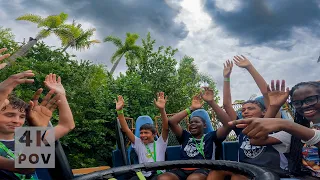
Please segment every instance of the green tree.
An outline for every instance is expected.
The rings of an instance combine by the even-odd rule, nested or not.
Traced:
[[[15,51],[18,47],[18,44],[14,41],[14,37],[15,37],[13,33],[12,33],[10,28],[4,28],[0,26],[0,48],[6,48],[8,49],[6,53],[11,53]]]
[[[74,49],[79,50],[88,49],[94,44],[100,43],[100,41],[96,39],[92,40],[90,40],[96,30],[95,28],[92,28],[85,30],[81,28],[81,24],[76,24],[76,23],[74,20],[72,24],[65,25],[64,27],[70,31],[71,36],[67,34],[67,36],[62,36],[61,39],[63,48],[62,52],[64,52],[70,47]]]
[[[43,82],[46,75],[53,72],[62,77],[62,82],[66,90],[69,103],[72,110],[76,125],[75,129],[61,140],[61,142],[72,168],[94,167],[104,165],[111,165],[111,154],[113,149],[115,149],[115,128],[114,128],[116,117],[114,100],[119,93],[126,99],[125,115],[135,119],[142,115],[148,115],[153,118],[160,113],[154,106],[153,101],[157,92],[164,91],[169,97],[166,109],[167,113],[175,113],[189,106],[193,95],[199,91],[202,84],[207,83],[211,87],[215,89],[214,81],[208,76],[201,74],[197,68],[193,58],[187,56],[180,61],[179,68],[176,68],[178,62],[174,57],[177,50],[170,47],[164,47],[154,48],[156,41],[152,39],[149,33],[146,38],[142,40],[142,46],[138,56],[127,54],[127,62],[133,62],[125,73],[121,73],[119,77],[114,79],[111,74],[107,73],[102,65],[93,64],[89,61],[78,61],[77,57],[61,52],[61,49],[55,49],[41,42],[32,47],[27,55],[17,60],[17,65],[1,70],[0,77],[0,81],[15,73],[30,69],[35,72],[35,81],[33,85],[22,84],[16,88],[15,94],[26,101],[29,101],[35,91],[40,87],[44,87]],[[12,36],[2,36],[10,38],[3,38],[0,43],[4,42],[8,42],[12,40]],[[52,121],[54,125],[57,123],[58,115],[54,113]],[[43,95],[49,91],[46,89]]]
[[[115,51],[111,58],[111,62],[113,65],[113,66],[110,71],[111,76],[112,75],[124,55],[129,54],[127,55],[131,57],[135,56],[139,56],[140,49],[142,49],[139,46],[135,45],[136,42],[139,37],[139,35],[134,33],[126,33],[126,38],[124,44],[120,38],[113,36],[107,36],[104,40],[104,42],[110,42],[114,44],[117,48],[116,53]],[[136,63],[130,62],[128,63],[130,64],[134,64]],[[131,60],[134,60],[134,58],[131,58]]]
[[[71,33],[63,26],[68,17],[68,14],[62,13],[58,14],[60,15],[51,15],[44,18],[38,15],[30,14],[23,15],[17,18],[16,20],[21,20],[30,22],[34,23],[38,25],[38,28],[42,28],[35,38],[30,38],[28,42],[24,45],[9,58],[11,62],[15,61],[17,58],[25,56],[30,49],[40,40],[47,37],[52,33],[59,37],[65,37],[69,35]]]

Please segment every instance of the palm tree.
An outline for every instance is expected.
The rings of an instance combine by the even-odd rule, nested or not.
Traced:
[[[135,44],[137,40],[139,37],[139,35],[134,33],[133,34],[129,33],[126,33],[126,38],[124,44],[120,38],[113,36],[107,36],[104,40],[104,42],[112,42],[118,49],[114,53],[111,58],[111,63],[113,63],[113,66],[110,71],[111,76],[114,72],[119,63],[123,56],[127,54],[131,56],[131,58],[133,53],[135,56],[139,56],[141,51],[141,47],[136,45]]]
[[[59,37],[65,37],[69,35],[71,36],[69,30],[63,27],[63,26],[69,15],[62,12],[58,15],[51,15],[44,18],[38,15],[30,14],[23,15],[17,18],[16,20],[20,20],[27,21],[38,24],[38,28],[42,28],[35,38],[30,38],[28,42],[24,45],[16,52],[9,58],[10,62],[14,62],[17,58],[25,56],[27,53],[38,41],[39,40],[47,37],[52,33]]]
[[[72,24],[64,25],[64,27],[68,29],[71,33],[71,38],[68,34],[66,37],[60,37],[60,38],[62,42],[62,46],[65,48],[61,51],[64,52],[70,47],[80,51],[84,49],[89,49],[91,45],[98,43],[100,43],[100,41],[95,39],[93,40],[89,40],[93,35],[96,30],[95,28],[91,28],[87,30],[83,30],[81,27],[81,24],[76,24],[76,23],[74,20]]]

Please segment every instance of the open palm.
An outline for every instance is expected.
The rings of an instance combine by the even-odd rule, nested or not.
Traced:
[[[223,64],[223,66],[224,64],[223,75],[225,78],[229,78],[231,74],[233,66],[233,62],[229,60],[228,60]]]
[[[116,106],[116,110],[120,110],[123,109],[123,108],[125,104],[123,97],[120,95],[118,96],[118,100],[115,100]]]
[[[56,74],[49,73],[51,74],[47,75],[44,82],[47,87],[51,90],[53,90],[56,92],[54,93],[65,95],[65,90],[62,84],[61,83],[61,78],[59,77],[57,78]]]
[[[241,55],[242,56],[234,56],[234,59],[233,59],[235,63],[237,66],[242,68],[246,68],[252,65],[251,63],[245,56]]]
[[[205,91],[202,95],[202,99],[207,102],[212,101],[213,101],[214,98],[214,94],[212,89],[208,87],[203,87]]]
[[[155,105],[160,109],[164,109],[165,108],[166,100],[167,102],[167,97],[164,97],[164,92],[159,92],[161,93],[157,93],[157,95],[158,99],[156,100],[154,100]]]
[[[29,102],[30,107],[29,112],[29,117],[28,121],[31,126],[47,127],[48,124],[52,116],[53,111],[57,108],[57,104],[59,103],[58,96],[58,95],[52,98],[52,97],[54,94],[54,90],[49,91],[49,93],[48,93],[40,104],[39,105],[38,100],[43,90],[40,87],[34,95],[33,100]]]
[[[285,88],[285,81],[283,80],[282,79],[281,86],[280,88],[280,82],[278,79],[276,82],[276,88],[274,85],[274,80],[272,80],[271,83],[271,90],[269,86],[268,87],[268,95],[271,107],[272,106],[281,106],[285,103],[288,98],[289,94],[289,87]]]
[[[203,101],[202,103],[201,100],[200,95],[197,95],[193,97],[191,106],[192,110],[200,109],[203,105]]]

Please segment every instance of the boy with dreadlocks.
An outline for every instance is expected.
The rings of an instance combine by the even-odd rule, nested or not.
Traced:
[[[320,121],[320,82],[303,82],[294,86],[290,92],[291,105],[295,110],[294,122],[288,121],[283,121],[282,119],[274,118],[266,118],[262,119],[256,118],[236,121],[229,123],[244,129],[243,133],[260,138],[264,138],[268,139],[268,133],[276,131],[285,131],[292,134],[289,157],[290,161],[290,172],[302,179],[308,180],[320,178],[320,160],[319,156],[320,140],[320,131],[318,128]]]
[[[234,61],[237,66],[247,69],[255,81],[263,95],[264,102],[260,102],[256,100],[248,100],[242,104],[240,117],[233,108],[231,101],[230,82],[230,77],[233,66],[232,62],[228,60],[224,66],[223,74],[224,76],[223,99],[223,106],[227,113],[232,119],[251,118],[275,117],[279,111],[280,107],[287,99],[289,92],[285,92],[285,82],[282,80],[280,92],[280,81],[276,81],[276,88],[273,80],[271,83],[271,91],[266,82],[253,66],[249,60],[243,56],[235,56]],[[235,133],[238,135],[239,145],[239,157],[238,161],[270,168],[275,171],[283,173],[282,172],[288,168],[288,161],[284,154],[289,151],[290,141],[291,135],[285,132],[279,132],[270,135],[270,140],[266,141],[263,139],[255,139],[242,133],[242,129],[238,128],[234,128]],[[212,171],[209,176],[211,179],[221,179],[227,176],[239,179],[247,179],[246,177],[225,171]],[[264,103],[268,109],[266,110],[265,106],[261,103]]]

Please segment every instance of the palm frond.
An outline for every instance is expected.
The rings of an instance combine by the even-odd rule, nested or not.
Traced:
[[[90,40],[85,42],[84,42],[81,44],[80,44],[76,42],[76,43],[75,49],[77,50],[81,50],[79,51],[87,49],[89,49],[93,44],[102,43],[98,40]]]
[[[51,33],[52,32],[45,29],[43,29],[38,33],[41,38],[42,40],[42,38],[46,38],[46,37],[50,36]]]
[[[43,20],[43,18],[41,16],[32,14],[26,14],[21,16],[20,15],[17,19],[16,17],[16,20],[20,20],[27,21],[38,24],[42,22]]]
[[[122,48],[123,47],[122,40],[120,38],[113,36],[109,35],[111,36],[107,36],[104,40],[104,42],[111,42],[116,46],[119,48]]]
[[[127,36],[125,42],[125,46],[130,46],[135,44],[139,37],[139,35],[137,34],[133,34],[127,33]]]
[[[121,57],[124,53],[125,52],[124,49],[119,49],[112,55],[111,59],[111,63],[113,64],[117,61],[119,57]]]
[[[60,18],[63,24],[68,18],[68,14],[67,14],[63,12],[62,11],[59,15]]]
[[[59,29],[54,29],[53,32],[61,41],[63,46],[65,46],[69,44],[71,40],[72,41],[73,40],[74,41],[72,32],[68,31],[70,30],[66,28],[57,28]]]
[[[44,19],[43,20],[43,21],[39,23],[38,27],[47,27],[52,29],[57,28],[62,25],[64,24],[68,17],[68,15],[64,13],[60,13],[59,15],[52,15],[48,16]]]

